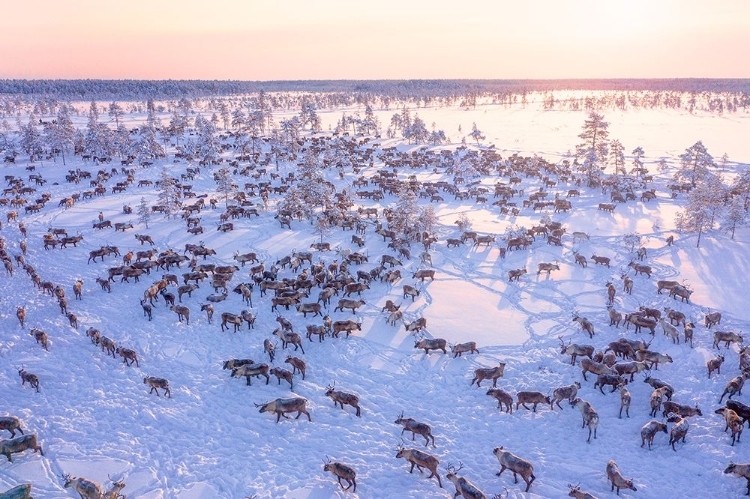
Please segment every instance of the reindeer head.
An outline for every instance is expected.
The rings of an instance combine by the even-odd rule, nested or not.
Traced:
[[[69,473],[63,473],[62,472],[61,477],[64,483],[64,488],[68,488],[71,486],[74,479]]]
[[[459,467],[457,468],[451,463],[447,463],[447,478],[450,480],[456,477],[457,473],[463,468],[463,463],[459,461]]]

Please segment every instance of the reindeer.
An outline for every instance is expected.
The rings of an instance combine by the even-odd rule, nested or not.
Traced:
[[[594,335],[594,328],[593,324],[587,319],[583,317],[577,316],[579,315],[574,315],[572,321],[577,322],[581,325],[582,329],[588,333],[591,339]]]
[[[694,324],[691,322],[684,324],[684,341],[687,345],[688,341],[690,343],[690,347],[693,348],[693,340]]]
[[[476,342],[465,342],[467,343],[462,343],[451,346],[451,351],[454,355],[454,358],[461,357],[463,353],[468,353],[472,354],[475,353],[479,353],[476,347]]]
[[[452,464],[448,463],[446,478],[453,483],[456,489],[454,496],[454,498],[460,496],[465,499],[486,499],[485,494],[480,491],[477,487],[465,478],[457,475],[457,474],[463,467],[463,463],[459,462],[459,467],[455,468]]]
[[[611,482],[612,486],[611,490],[614,491],[617,487],[617,494],[619,497],[619,492],[621,488],[629,489],[635,491],[637,491],[632,479],[625,479],[621,473],[618,466],[614,460],[609,460],[606,467],[606,471],[608,479]]]
[[[399,446],[397,451],[396,458],[402,458],[411,464],[410,473],[412,473],[415,466],[417,467],[418,471],[422,472],[424,467],[431,471],[431,473],[427,478],[437,477],[436,478],[441,489],[442,485],[439,474],[437,472],[437,467],[439,464],[439,460],[435,457],[429,454],[416,449],[406,449],[402,446]]]
[[[24,368],[17,369],[22,382],[22,386],[24,386],[26,382],[29,382],[31,387],[35,389],[38,394],[39,390],[39,380],[37,375],[30,373],[26,372]]]
[[[111,293],[111,286],[109,281],[104,279],[98,278],[96,278],[96,283],[100,285],[102,291],[106,291],[105,290],[109,293]]]
[[[710,379],[711,375],[713,371],[717,371],[718,374],[720,374],[720,368],[724,361],[725,360],[723,355],[720,355],[707,361],[708,378]]]
[[[668,319],[669,317],[670,324],[674,325],[678,325],[681,323],[685,326],[686,320],[685,315],[681,312],[672,309],[668,307],[665,307],[665,311],[667,314]]]
[[[722,315],[720,312],[713,312],[705,315],[704,319],[705,327],[709,329],[713,326],[721,323]]]
[[[490,388],[486,393],[487,395],[492,397],[496,399],[498,403],[498,407],[502,412],[503,408],[503,405],[505,405],[505,411],[512,415],[513,409],[513,396],[508,392],[504,390],[496,388]]]
[[[537,404],[545,403],[550,405],[550,410],[553,410],[553,402],[550,396],[537,391],[521,391],[516,394],[517,398],[516,407],[517,411],[521,405],[526,409],[529,410],[527,403],[533,404],[531,411],[536,412]]]
[[[178,319],[181,323],[184,317],[188,326],[189,322],[190,311],[188,307],[176,305],[172,305],[169,309],[177,313]]]
[[[299,348],[304,355],[304,349],[302,346],[302,337],[298,334],[293,332],[287,331],[283,328],[278,328],[273,331],[273,334],[279,337],[282,342],[282,348],[286,348],[288,344],[293,344],[295,348],[295,352]]]
[[[623,281],[623,291],[630,295],[632,294],[633,287],[633,283],[634,283],[633,279],[626,275],[627,274],[623,274],[622,273],[621,278]]]
[[[607,290],[607,304],[611,306],[613,304],[616,292],[616,288],[615,287],[611,282],[607,282],[606,284]]]
[[[608,269],[610,266],[610,258],[606,257],[598,256],[596,254],[592,254],[591,259],[597,264],[606,266]]]
[[[649,279],[651,277],[652,269],[649,265],[642,265],[632,261],[627,265],[634,269],[636,277],[639,273],[647,275]]]
[[[252,386],[251,379],[253,377],[258,377],[262,376],[266,378],[266,385],[269,384],[270,379],[269,374],[269,365],[264,363],[249,363],[232,368],[231,378],[238,378],[245,376],[247,386]]]
[[[619,324],[622,322],[623,318],[622,313],[618,312],[610,305],[608,305],[607,308],[610,319],[610,326],[614,326],[619,328]]]
[[[730,343],[742,343],[744,340],[742,336],[736,333],[732,332],[723,332],[715,331],[713,335],[714,338],[713,345],[714,348],[719,348],[719,343],[724,342],[727,349]]]
[[[655,437],[658,432],[662,432],[667,433],[667,424],[654,420],[652,420],[643,426],[640,433],[642,440],[641,448],[648,442],[648,448],[650,451]]]
[[[733,447],[735,442],[740,442],[741,434],[744,428],[744,422],[735,411],[727,407],[723,407],[716,410],[715,413],[723,415],[726,423],[725,432],[729,429],[731,429],[732,435],[732,445]]]
[[[31,496],[32,483],[24,483],[26,484],[21,484],[14,487],[1,494],[0,493],[0,498],[5,499],[33,499]]]
[[[561,336],[557,336],[560,341],[561,351],[562,355],[571,355],[571,365],[575,365],[576,359],[579,356],[585,356],[591,359],[595,350],[593,346],[589,345],[585,345],[573,344],[569,341],[567,346]]]
[[[599,375],[602,374],[613,374],[616,372],[611,368],[603,363],[595,362],[594,360],[586,359],[582,359],[581,363],[582,373],[583,378],[587,381],[586,373],[589,372]]]
[[[403,426],[401,436],[406,431],[412,432],[412,441],[414,441],[416,434],[420,434],[425,440],[425,447],[432,441],[432,446],[435,447],[435,442],[430,425],[424,423],[418,422],[412,418],[405,418],[403,410],[393,424],[399,424]]]
[[[45,351],[48,351],[48,337],[47,333],[42,330],[36,328],[32,328],[29,334],[35,338],[37,344],[41,343],[41,344]]]
[[[409,296],[413,299],[411,300],[414,301],[416,297],[420,295],[420,291],[414,287],[410,285],[404,285],[403,288],[403,296],[404,300],[408,295]]]
[[[527,269],[525,268],[520,268],[522,269],[517,269],[508,271],[508,278],[509,282],[517,281],[521,278],[520,277],[527,273]]]
[[[546,271],[548,275],[549,276],[552,270],[560,270],[559,264],[555,263],[547,263],[543,262],[538,264],[538,270],[537,274],[538,276],[541,272]]]
[[[143,378],[143,383],[150,387],[149,393],[155,392],[159,397],[159,393],[158,389],[161,388],[164,390],[165,396],[171,398],[171,391],[169,385],[169,383],[167,379],[150,376]]]
[[[561,407],[560,402],[567,399],[568,402],[572,403],[578,393],[578,391],[581,387],[581,383],[577,381],[570,385],[560,387],[555,389],[552,393],[552,402],[553,404],[552,409],[554,409],[554,403],[562,410],[562,405]]]
[[[747,491],[746,495],[750,495],[750,464],[736,464],[731,462],[723,472],[725,474],[731,474],[740,478],[745,478],[747,481]]]
[[[741,395],[741,391],[744,385],[745,380],[750,376],[749,372],[745,372],[740,375],[736,377],[731,379],[727,384],[724,391],[721,396],[719,403],[721,403],[725,395],[729,394],[730,401],[733,395],[737,394]]]
[[[115,352],[123,358],[123,362],[130,367],[134,362],[136,366],[139,367],[139,364],[137,354],[134,350],[126,348],[120,347],[115,348]]]
[[[282,379],[286,380],[290,385],[290,389],[294,390],[293,389],[293,373],[289,370],[278,367],[273,367],[275,368],[270,369],[269,373],[277,377],[278,382],[279,386]]]
[[[11,438],[14,438],[17,429],[23,436],[24,432],[21,428],[21,422],[19,418],[14,416],[0,416],[0,430],[7,430],[11,432]]]
[[[651,409],[650,416],[655,417],[657,412],[661,409],[662,402],[665,395],[665,388],[656,388],[652,393],[650,399],[650,405]]]
[[[651,386],[655,389],[663,389],[662,393],[663,393],[667,400],[671,400],[672,396],[674,392],[674,388],[670,385],[656,378],[652,378],[651,376],[647,376],[643,381]]]
[[[503,377],[504,369],[506,365],[505,363],[499,363],[498,366],[491,368],[479,368],[474,371],[474,377],[469,385],[472,386],[476,382],[479,389],[481,382],[486,379],[491,379],[493,383],[493,387],[496,387],[497,379]]]
[[[586,257],[580,254],[576,251],[573,251],[573,253],[576,264],[579,264],[582,268],[586,268],[587,266],[587,261]]]
[[[670,401],[665,401],[663,404],[664,409],[662,414],[665,418],[671,413],[680,416],[685,417],[689,417],[702,416],[702,412],[698,406],[692,407],[686,405],[680,404]]]
[[[290,356],[286,358],[285,363],[290,364],[293,368],[293,374],[299,371],[302,375],[302,379],[305,380],[305,374],[307,365],[306,365],[305,361],[297,357]]]
[[[430,350],[442,350],[444,354],[447,354],[446,346],[448,342],[444,339],[430,339],[424,338],[420,332],[420,337],[415,341],[414,348],[420,349],[424,349],[426,354],[428,354]]]
[[[258,412],[263,413],[268,412],[277,414],[277,424],[282,416],[287,419],[290,419],[285,413],[293,412],[297,412],[296,420],[303,414],[307,415],[309,421],[311,421],[311,416],[306,408],[307,400],[301,397],[295,397],[293,398],[278,398],[273,401],[262,404],[254,404],[255,406],[260,408]]]
[[[665,364],[666,363],[672,363],[673,359],[668,355],[660,354],[660,353],[648,350],[638,350],[636,353],[636,360],[643,362],[649,362],[651,366],[657,371],[659,363]]]
[[[626,362],[616,363],[613,367],[617,374],[622,375],[630,375],[629,382],[633,382],[635,374],[648,370],[648,365],[644,362],[633,361],[635,362]]]
[[[582,428],[589,426],[589,433],[587,443],[589,443],[592,435],[592,429],[595,440],[597,437],[597,431],[599,419],[598,413],[593,408],[590,403],[579,398],[576,398],[570,405],[577,408],[581,411],[582,419]]]
[[[672,447],[673,451],[676,451],[675,445],[680,439],[684,443],[689,428],[689,424],[686,418],[680,416],[672,415],[667,420],[667,422],[675,423],[670,432],[670,438],[669,443]]]
[[[271,362],[273,362],[275,355],[276,344],[272,343],[267,337],[263,342],[264,350],[269,356]]]
[[[568,487],[571,489],[568,496],[577,499],[598,499],[590,493],[580,490],[579,485],[573,486],[572,484],[568,484]]]
[[[681,285],[678,285],[673,287],[670,291],[669,296],[676,300],[678,296],[680,297],[682,302],[690,303],[690,297],[694,291],[685,286]]]
[[[325,394],[333,400],[335,406],[340,405],[342,410],[343,410],[345,404],[351,406],[356,409],[356,416],[361,417],[361,411],[359,405],[359,399],[356,395],[346,392],[334,389],[335,387],[335,381],[334,384],[327,386]]]
[[[26,450],[33,450],[35,453],[38,452],[44,457],[44,453],[41,446],[37,444],[37,434],[28,434],[18,437],[12,438],[8,440],[0,440],[0,454],[4,455],[9,460],[7,461],[12,462],[12,454],[20,453]]]
[[[347,490],[353,486],[352,492],[356,492],[356,473],[354,469],[347,465],[337,462],[332,462],[328,458],[324,465],[324,472],[330,472],[337,477],[339,486],[341,486],[343,490]],[[341,481],[342,479],[347,482],[347,486],[345,488]]]
[[[502,446],[494,449],[493,453],[499,461],[501,467],[500,471],[495,474],[499,476],[507,469],[513,473],[514,483],[518,483],[517,475],[520,475],[526,484],[526,488],[525,491],[528,492],[531,485],[536,478],[533,472],[533,465],[527,461],[506,450]]]
[[[668,337],[672,339],[673,343],[679,344],[679,333],[675,326],[669,324],[663,319],[659,319],[659,323],[661,324],[664,334]]]
[[[77,280],[73,286],[74,295],[76,300],[82,300],[82,291],[83,281],[81,280]]]
[[[26,311],[24,307],[20,306],[18,306],[16,311],[16,315],[19,322],[22,328],[24,328],[24,324],[26,316]]]

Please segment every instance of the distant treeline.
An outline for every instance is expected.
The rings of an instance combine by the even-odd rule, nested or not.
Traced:
[[[494,80],[307,80],[285,81],[195,80],[103,80],[91,79],[69,80],[30,80],[14,79],[0,80],[0,95],[48,96],[64,100],[101,100],[105,99],[140,100],[146,96],[156,99],[194,98],[237,95],[261,92],[329,92],[362,93],[408,99],[454,95],[541,92],[573,90],[596,91],[620,91],[725,92],[750,94],[750,79],[714,79],[688,78],[684,79],[614,79]]]

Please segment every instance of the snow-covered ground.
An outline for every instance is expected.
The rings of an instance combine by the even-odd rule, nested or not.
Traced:
[[[138,301],[162,272],[128,283],[113,282],[111,294],[102,291],[94,280],[121,261],[113,256],[87,265],[88,251],[115,244],[123,252],[142,249],[133,234],[149,234],[160,251],[201,241],[218,253],[204,263],[233,264],[233,253],[255,251],[267,265],[318,240],[310,224],[294,221],[290,229],[280,229],[272,211],[234,222],[234,232],[214,231],[221,209],[200,212],[206,234],[188,235],[182,221],[153,216],[148,229],[139,224],[124,233],[91,228],[99,211],[113,222],[136,222],[136,215],[122,215],[122,204],[156,203],[155,188],[131,186],[126,192],[81,201],[68,211],[57,207],[62,197],[88,188],[64,182],[67,168],[99,169],[75,159],[65,168],[59,163],[38,168],[53,199],[40,213],[20,216],[28,230],[28,261],[44,280],[65,287],[69,309],[78,316],[79,328],[72,328],[52,297],[36,290],[23,270],[1,277],[0,412],[21,417],[26,433],[37,433],[46,455],[19,454],[12,463],[0,462],[0,491],[22,482],[32,482],[36,499],[72,497],[74,492],[62,489],[62,472],[109,484],[108,476],[125,479],[127,498],[273,498],[320,499],[334,497],[389,498],[452,497],[453,487],[445,477],[447,463],[463,463],[462,474],[488,495],[500,493],[509,497],[564,497],[573,483],[599,497],[611,495],[605,472],[607,460],[616,459],[625,477],[633,479],[639,491],[620,491],[622,497],[740,497],[746,483],[721,473],[729,462],[750,462],[746,442],[732,447],[721,416],[713,413],[727,381],[738,374],[738,347],[720,349],[726,360],[721,373],[707,380],[705,362],[718,353],[702,320],[707,311],[722,311],[721,331],[747,331],[750,320],[746,287],[750,230],[740,228],[733,242],[721,230],[704,236],[699,249],[692,235],[680,235],[672,248],[663,243],[685,198],[670,199],[664,188],[669,178],[656,174],[657,200],[619,205],[612,216],[595,208],[608,200],[597,190],[584,189],[570,213],[551,215],[568,229],[560,248],[538,239],[530,249],[510,252],[502,259],[497,246],[447,248],[445,238],[459,236],[454,220],[461,211],[470,215],[476,231],[501,235],[509,224],[534,226],[542,216],[527,209],[512,220],[494,207],[449,199],[437,205],[439,241],[431,250],[435,279],[421,284],[410,277],[421,266],[417,257],[404,261],[403,278],[392,286],[376,281],[362,296],[366,303],[356,315],[363,328],[350,337],[303,343],[305,353],[280,348],[274,366],[282,366],[287,355],[298,355],[309,364],[305,381],[296,375],[293,393],[308,399],[311,418],[279,422],[252,404],[292,395],[288,385],[231,379],[221,362],[232,357],[269,361],[261,346],[277,325],[268,297],[253,293],[254,330],[220,331],[219,314],[246,309],[236,293],[217,305],[213,325],[199,309],[212,289],[206,283],[183,303],[191,309],[190,325],[181,322],[160,300],[149,323]],[[679,309],[696,323],[695,348],[670,342],[658,328],[650,347],[675,359],[651,374],[675,386],[674,401],[701,407],[704,416],[691,418],[686,443],[669,448],[667,435],[658,434],[652,451],[640,447],[640,429],[649,419],[651,388],[639,376],[628,386],[633,398],[629,418],[618,419],[619,394],[601,394],[560,351],[558,336],[602,349],[618,337],[636,338],[633,331],[608,326],[605,283],[617,285],[614,309],[628,313],[642,306]],[[716,158],[727,152],[732,170],[750,162],[750,145],[744,138],[748,116],[697,116],[661,111],[606,114],[611,138],[619,138],[628,151],[642,145],[650,167],[662,156],[676,164],[676,156],[700,139]],[[585,114],[482,107],[475,109],[418,109],[421,118],[458,139],[458,124],[466,134],[474,121],[501,153],[539,154],[555,162],[575,146]],[[579,411],[563,403],[564,409],[501,413],[483,387],[470,386],[473,370],[506,362],[505,374],[497,384],[507,391],[534,390],[549,393],[559,386],[581,381],[580,397],[591,402],[601,416],[597,438],[587,445]],[[438,446],[425,449],[439,458],[444,489],[395,458],[401,430],[394,422],[400,413],[431,425]],[[389,326],[381,309],[387,298],[401,304],[407,322],[425,316],[429,336],[455,342],[476,341],[480,354],[457,357],[414,350],[414,339],[402,326]],[[533,463],[536,479],[528,493],[505,472],[500,478],[493,448],[502,446]],[[91,326],[139,354],[140,367],[128,367],[91,343],[84,333]],[[621,238],[628,231],[642,234],[654,276],[634,275],[627,265],[634,257]],[[357,472],[357,493],[343,492],[322,467],[326,457],[351,465]],[[42,235],[52,226],[85,236],[78,248],[43,250]],[[655,293],[657,279],[686,280],[695,291],[689,304]],[[359,396],[363,417],[356,417],[352,408],[338,409],[323,393],[332,384]],[[3,206],[1,235],[11,256],[20,254],[18,223],[7,223]],[[158,180],[162,162],[177,176],[188,165],[169,159],[136,172],[136,179]],[[144,376],[167,377],[173,392],[170,399],[149,394]],[[370,270],[387,246],[371,227],[366,236]],[[574,265],[573,249],[588,257],[594,253],[612,258],[611,267]],[[193,183],[196,194],[215,194],[216,185],[206,167]],[[281,311],[299,333],[321,318],[304,319],[295,310]],[[575,311],[593,321],[597,332],[592,340],[571,320]],[[21,386],[17,368],[39,375],[40,393]],[[327,239],[335,246],[354,249],[349,232],[335,231]],[[45,329],[51,339],[47,352],[28,334],[31,328]],[[632,296],[621,293],[621,273],[628,269],[635,282]],[[402,284],[415,284],[422,292],[415,301],[401,299]],[[559,261],[560,271],[536,275],[537,263]],[[3,166],[4,175],[28,176],[21,157],[17,166]],[[516,283],[507,282],[507,271],[524,267],[530,271]],[[18,305],[27,308],[26,327],[22,329],[14,315]],[[83,300],[73,300],[72,284],[83,279]],[[587,231],[590,241],[574,243],[569,232]],[[249,280],[247,266],[237,273],[231,285]],[[379,205],[365,200],[361,205],[385,207],[396,200],[388,195]],[[323,114],[325,127],[340,117],[339,111]],[[538,187],[539,179],[523,179],[527,193]],[[339,256],[321,251],[314,256],[328,263]],[[332,320],[352,319],[352,314],[331,311]],[[406,170],[401,177],[415,173],[437,179],[433,172]],[[394,112],[380,111],[381,123]],[[425,451],[418,436],[414,446]],[[749,404],[747,394],[735,398]]]

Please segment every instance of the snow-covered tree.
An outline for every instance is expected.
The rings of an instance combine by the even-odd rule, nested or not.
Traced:
[[[750,210],[750,168],[746,168],[739,173],[735,178],[733,182],[731,191],[733,195],[741,197],[743,200],[745,210]]]
[[[170,175],[166,167],[162,167],[159,184],[159,189],[158,196],[159,204],[165,207],[165,216],[169,219],[173,217],[176,214],[180,207],[179,194],[177,187],[177,180]]]
[[[378,119],[375,115],[372,108],[368,102],[365,107],[365,114],[364,118],[360,121],[359,125],[361,133],[368,135],[376,135],[380,127]]]
[[[634,232],[625,234],[622,238],[623,242],[628,248],[630,252],[634,252],[636,248],[640,248],[642,239],[642,236]]]
[[[199,114],[196,118],[196,131],[197,137],[196,148],[196,152],[200,161],[206,164],[211,164],[218,160],[221,149],[221,144],[216,132],[215,124],[211,121],[203,119]]]
[[[580,162],[584,174],[586,174],[590,182],[597,180],[601,176],[600,164],[606,160],[608,149],[608,129],[609,123],[604,121],[604,116],[592,111],[591,111],[584,123],[582,132],[578,137],[584,141],[576,146],[576,155]]]
[[[224,165],[214,173],[214,178],[217,184],[217,192],[221,194],[225,201],[225,206],[228,206],[229,199],[236,190],[236,185],[234,184],[231,172],[228,166]]]
[[[60,106],[56,120],[45,125],[45,133],[47,136],[47,140],[54,153],[62,155],[63,165],[66,165],[65,155],[66,151],[72,151],[75,139],[75,128],[70,117],[67,106]]]
[[[309,97],[304,97],[302,103],[299,118],[302,128],[305,128],[309,124],[311,131],[319,131],[321,126],[321,120],[317,113],[316,106]]]
[[[609,154],[609,163],[613,166],[615,175],[624,174],[626,173],[625,168],[625,164],[624,147],[619,140],[615,139],[610,143]]]
[[[111,119],[113,119],[117,128],[120,124],[120,120],[124,115],[124,111],[118,103],[113,101],[109,104],[108,113]]]
[[[724,200],[726,196],[726,188],[718,175],[706,175],[703,180],[694,187],[687,195],[687,202],[684,211],[678,213],[675,219],[675,223],[678,231],[698,234],[696,247],[699,247],[702,234],[714,228],[716,220],[724,205]]]
[[[225,101],[221,100],[219,103],[219,114],[221,118],[222,123],[225,130],[229,128],[230,122],[230,116],[229,109]]]
[[[745,207],[745,203],[741,196],[734,196],[731,201],[727,210],[722,220],[722,225],[726,227],[731,233],[731,238],[733,241],[736,228],[747,225],[750,219],[748,216],[748,212]]]
[[[36,156],[41,155],[44,150],[44,141],[40,132],[37,127],[36,117],[32,114],[27,125],[23,126],[20,131],[21,137],[20,142],[20,146],[23,151],[31,156]]]
[[[472,125],[472,130],[469,134],[470,138],[471,137],[479,144],[480,141],[485,139],[486,138],[478,128],[475,122]]]
[[[690,182],[694,186],[710,172],[709,168],[715,166],[713,158],[708,152],[702,141],[698,141],[687,149],[680,157],[681,163],[681,169],[677,174],[679,179]]]
[[[295,142],[299,138],[299,134],[301,127],[301,123],[299,117],[295,115],[291,118],[286,120],[281,120],[280,125],[284,140],[289,143]]]
[[[142,197],[139,204],[137,211],[138,218],[138,222],[144,225],[147,230],[148,228],[148,224],[150,220],[151,215],[151,211],[146,201],[145,197]]]
[[[634,173],[637,175],[643,175],[646,171],[644,167],[643,158],[645,153],[642,147],[638,146],[631,153],[633,156],[633,168],[630,173]]]
[[[314,227],[314,232],[319,236],[321,244],[329,233],[330,234],[332,228],[329,217],[328,217],[321,213],[319,213],[315,218],[313,223]]]
[[[407,184],[403,184],[398,193],[398,199],[392,207],[393,213],[389,223],[389,228],[394,231],[399,235],[410,241],[416,240],[416,237],[419,232],[417,225],[418,218],[420,213],[418,203],[417,195]]]
[[[160,143],[156,134],[156,130],[147,123],[144,123],[139,128],[139,133],[132,147],[134,154],[141,160],[151,160],[165,157],[166,155],[164,148]]]
[[[417,113],[411,121],[409,126],[403,128],[402,133],[403,137],[409,142],[413,142],[417,144],[428,142],[430,135],[423,120],[419,116]]]

